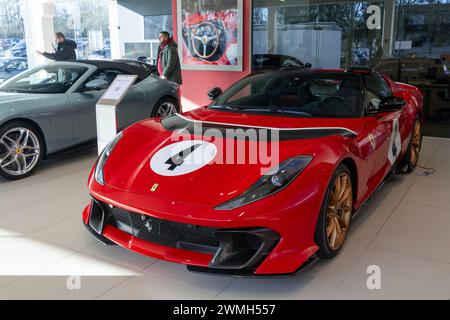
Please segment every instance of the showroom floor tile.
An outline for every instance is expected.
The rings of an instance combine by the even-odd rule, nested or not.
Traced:
[[[435,175],[421,176],[424,170],[419,168],[411,175],[396,175],[354,221],[348,240],[342,252],[334,260],[318,262],[300,274],[286,278],[241,278],[219,277],[191,273],[183,266],[160,261],[133,253],[119,247],[106,247],[95,241],[81,224],[81,211],[89,200],[86,184],[89,172],[96,159],[96,150],[89,150],[46,161],[36,174],[27,179],[13,182],[0,179],[0,288],[0,299],[205,299],[364,299],[427,298],[450,299],[450,196],[450,140],[425,138],[420,164],[437,169]],[[368,290],[367,284],[369,266],[379,266],[381,273],[381,290]]]
[[[424,258],[377,248],[368,248],[361,258],[351,271],[336,293],[333,295],[333,299],[444,299],[449,299],[450,293],[450,264],[435,261]],[[369,266],[379,266],[381,273],[381,290],[368,290],[366,283],[368,278],[367,270]]]

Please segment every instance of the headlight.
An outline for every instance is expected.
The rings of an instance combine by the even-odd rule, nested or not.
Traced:
[[[96,167],[94,177],[95,175],[95,180],[101,185],[105,184],[104,178],[104,174],[103,170],[106,163],[113,150],[117,144],[123,136],[123,134],[119,133],[106,147],[101,154],[98,160]]]
[[[251,203],[274,194],[282,190],[290,184],[304,169],[311,161],[313,157],[307,156],[300,156],[298,157],[290,158],[271,171],[266,175],[262,177],[250,188],[238,197],[216,207],[215,210],[231,210]]]

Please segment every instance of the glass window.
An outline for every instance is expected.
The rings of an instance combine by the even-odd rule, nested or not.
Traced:
[[[396,20],[394,52],[396,56],[403,57],[416,57],[439,58],[443,55],[450,53],[450,36],[449,32],[450,24],[450,0],[441,0],[437,1],[429,0],[396,0]]]
[[[55,7],[54,28],[55,32],[63,32],[67,38],[74,40],[77,44],[77,55],[78,59],[107,59],[111,58],[111,54],[109,24],[108,0],[79,0],[75,1],[61,1],[55,3]]]
[[[368,102],[372,105],[373,108],[377,109],[382,99],[391,96],[391,91],[385,81],[379,77],[375,75],[365,75],[363,76],[365,83],[367,91],[366,93]]]
[[[94,80],[103,80],[107,82],[110,85],[118,75],[123,74],[124,74],[124,72],[120,70],[114,69],[101,69],[96,72],[85,81],[85,83],[87,83]]]
[[[19,0],[0,0],[0,64],[0,84],[15,75],[27,69],[27,47],[24,38],[25,38],[24,25],[20,9],[20,4]]]
[[[264,54],[289,56],[299,60],[304,64],[309,63],[315,68],[347,68],[355,65],[366,66],[373,65],[375,60],[382,56],[383,52],[381,45],[383,18],[382,14],[384,1],[322,1],[318,2],[297,0],[276,1],[262,0],[254,0],[253,23],[253,54],[258,55]],[[376,6],[378,11],[374,13],[369,6]],[[373,26],[368,27],[368,23],[373,21]],[[258,64],[253,67],[258,68]]]
[[[266,73],[248,77],[239,82],[226,91],[215,101],[211,107],[242,112],[271,113],[290,114],[302,117],[353,117],[360,116],[362,111],[361,102],[361,89],[359,77],[351,74],[304,73],[300,74]]]
[[[153,15],[151,16],[144,16],[144,36],[145,40],[155,40],[159,39],[159,31],[166,31],[173,35],[173,21],[171,15]]]
[[[33,93],[43,93],[48,94],[65,93],[88,69],[84,67],[70,66],[44,66],[27,72],[8,83],[3,86],[0,90],[8,92]]]
[[[366,85],[367,90],[381,99],[384,98],[391,96],[391,91],[385,81],[378,77],[374,75],[364,75],[364,78]]]

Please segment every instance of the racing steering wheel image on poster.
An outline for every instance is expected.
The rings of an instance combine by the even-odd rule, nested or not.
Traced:
[[[222,57],[226,49],[227,38],[221,21],[205,21],[191,28],[186,36],[185,40],[190,41],[189,45],[194,56],[203,60],[210,61],[217,61]]]
[[[242,0],[226,0],[210,1],[188,0],[178,0],[178,33],[182,38],[179,49],[182,60],[182,68],[186,70],[212,70],[235,71],[242,71]]]

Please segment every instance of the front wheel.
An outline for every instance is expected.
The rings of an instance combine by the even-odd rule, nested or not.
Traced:
[[[317,255],[321,258],[329,259],[334,257],[342,247],[347,237],[353,213],[353,187],[351,173],[345,165],[340,165],[334,174],[326,193],[324,201],[321,210],[316,228],[315,236],[315,240],[319,248]]]
[[[154,110],[152,114],[153,117],[158,117],[163,119],[168,117],[174,114],[179,112],[179,108],[178,104],[173,98],[168,97],[164,98],[163,98],[157,102],[154,108]]]
[[[0,175],[11,180],[17,180],[22,179],[31,175],[41,160],[43,155],[43,143],[39,133],[35,128],[26,123],[20,122],[14,122],[0,128]]]
[[[405,173],[409,173],[413,172],[416,167],[418,163],[420,153],[422,144],[422,128],[420,120],[416,120],[413,129],[412,137],[406,153],[404,162],[405,164]]]

